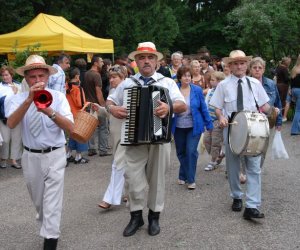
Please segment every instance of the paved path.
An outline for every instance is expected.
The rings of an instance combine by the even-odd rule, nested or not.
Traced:
[[[172,152],[172,165],[167,169],[166,178],[166,197],[165,208],[161,215],[161,232],[158,236],[150,237],[147,233],[147,222],[133,237],[123,238],[122,233],[130,218],[128,208],[123,204],[108,211],[104,211],[98,208],[97,204],[101,199],[108,184],[111,170],[111,157],[92,157],[90,163],[86,165],[72,165],[66,169],[65,181],[64,204],[61,229],[61,236],[58,249],[82,250],[91,249],[257,249],[300,249],[300,146],[300,136],[289,137],[290,123],[286,123],[282,133],[290,158],[289,160],[281,160],[273,161],[268,153],[263,172],[263,202],[262,211],[266,214],[266,218],[255,223],[242,219],[242,213],[235,213],[230,210],[231,203],[228,184],[225,178],[224,166],[212,172],[204,172],[203,168],[208,161],[207,154],[201,155],[198,162],[197,183],[197,189],[189,192],[185,187],[176,185],[178,167],[178,163],[174,150]],[[42,249],[43,239],[38,236],[38,229],[35,220],[35,212],[27,191],[21,171],[9,168],[0,170],[0,249],[14,249],[27,250]],[[147,212],[144,208],[144,219],[147,220]]]

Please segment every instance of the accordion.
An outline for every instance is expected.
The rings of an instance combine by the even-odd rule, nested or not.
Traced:
[[[166,143],[171,141],[171,125],[173,110],[172,103],[167,89],[159,86],[151,85],[147,86],[136,86],[124,89],[123,104],[127,110],[128,114],[127,118],[123,121],[121,129],[121,140],[119,144],[129,146],[129,145],[152,144],[157,144]],[[160,118],[154,115],[154,111],[158,106],[158,100],[167,103],[169,106],[169,114],[164,118]]]

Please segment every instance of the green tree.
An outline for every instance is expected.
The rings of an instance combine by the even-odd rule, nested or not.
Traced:
[[[226,15],[230,11],[237,5],[237,0],[213,0],[215,1],[207,0],[202,1],[192,0],[183,1],[177,0],[179,1],[172,1],[174,6],[173,7],[179,26],[179,34],[173,46],[173,50],[177,50],[179,49],[186,53],[194,53],[204,46],[210,50],[212,54],[215,54],[223,56],[228,54],[228,51],[236,45],[231,41],[230,42],[226,40],[224,35],[223,30],[227,23]],[[172,4],[170,0],[169,4]]]
[[[299,41],[300,35],[298,14],[300,10],[296,0],[281,1],[279,0],[260,0],[256,1],[246,0],[242,0],[240,5],[233,10],[228,15],[228,19],[229,23],[226,28],[224,33],[229,41],[237,42],[238,46],[246,51],[255,55],[259,55],[268,59],[273,59],[278,60],[281,56],[297,53],[299,53]]]

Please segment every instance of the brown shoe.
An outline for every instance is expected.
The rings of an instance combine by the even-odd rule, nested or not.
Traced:
[[[104,201],[103,201],[99,203],[98,206],[103,209],[109,209],[111,206],[112,205]]]

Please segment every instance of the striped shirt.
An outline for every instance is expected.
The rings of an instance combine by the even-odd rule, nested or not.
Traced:
[[[209,114],[212,120],[213,121],[217,120],[217,117],[215,112],[216,108],[210,105],[209,103],[214,93],[216,88],[213,88],[209,90],[206,96],[206,99],[205,99],[208,109]]]

